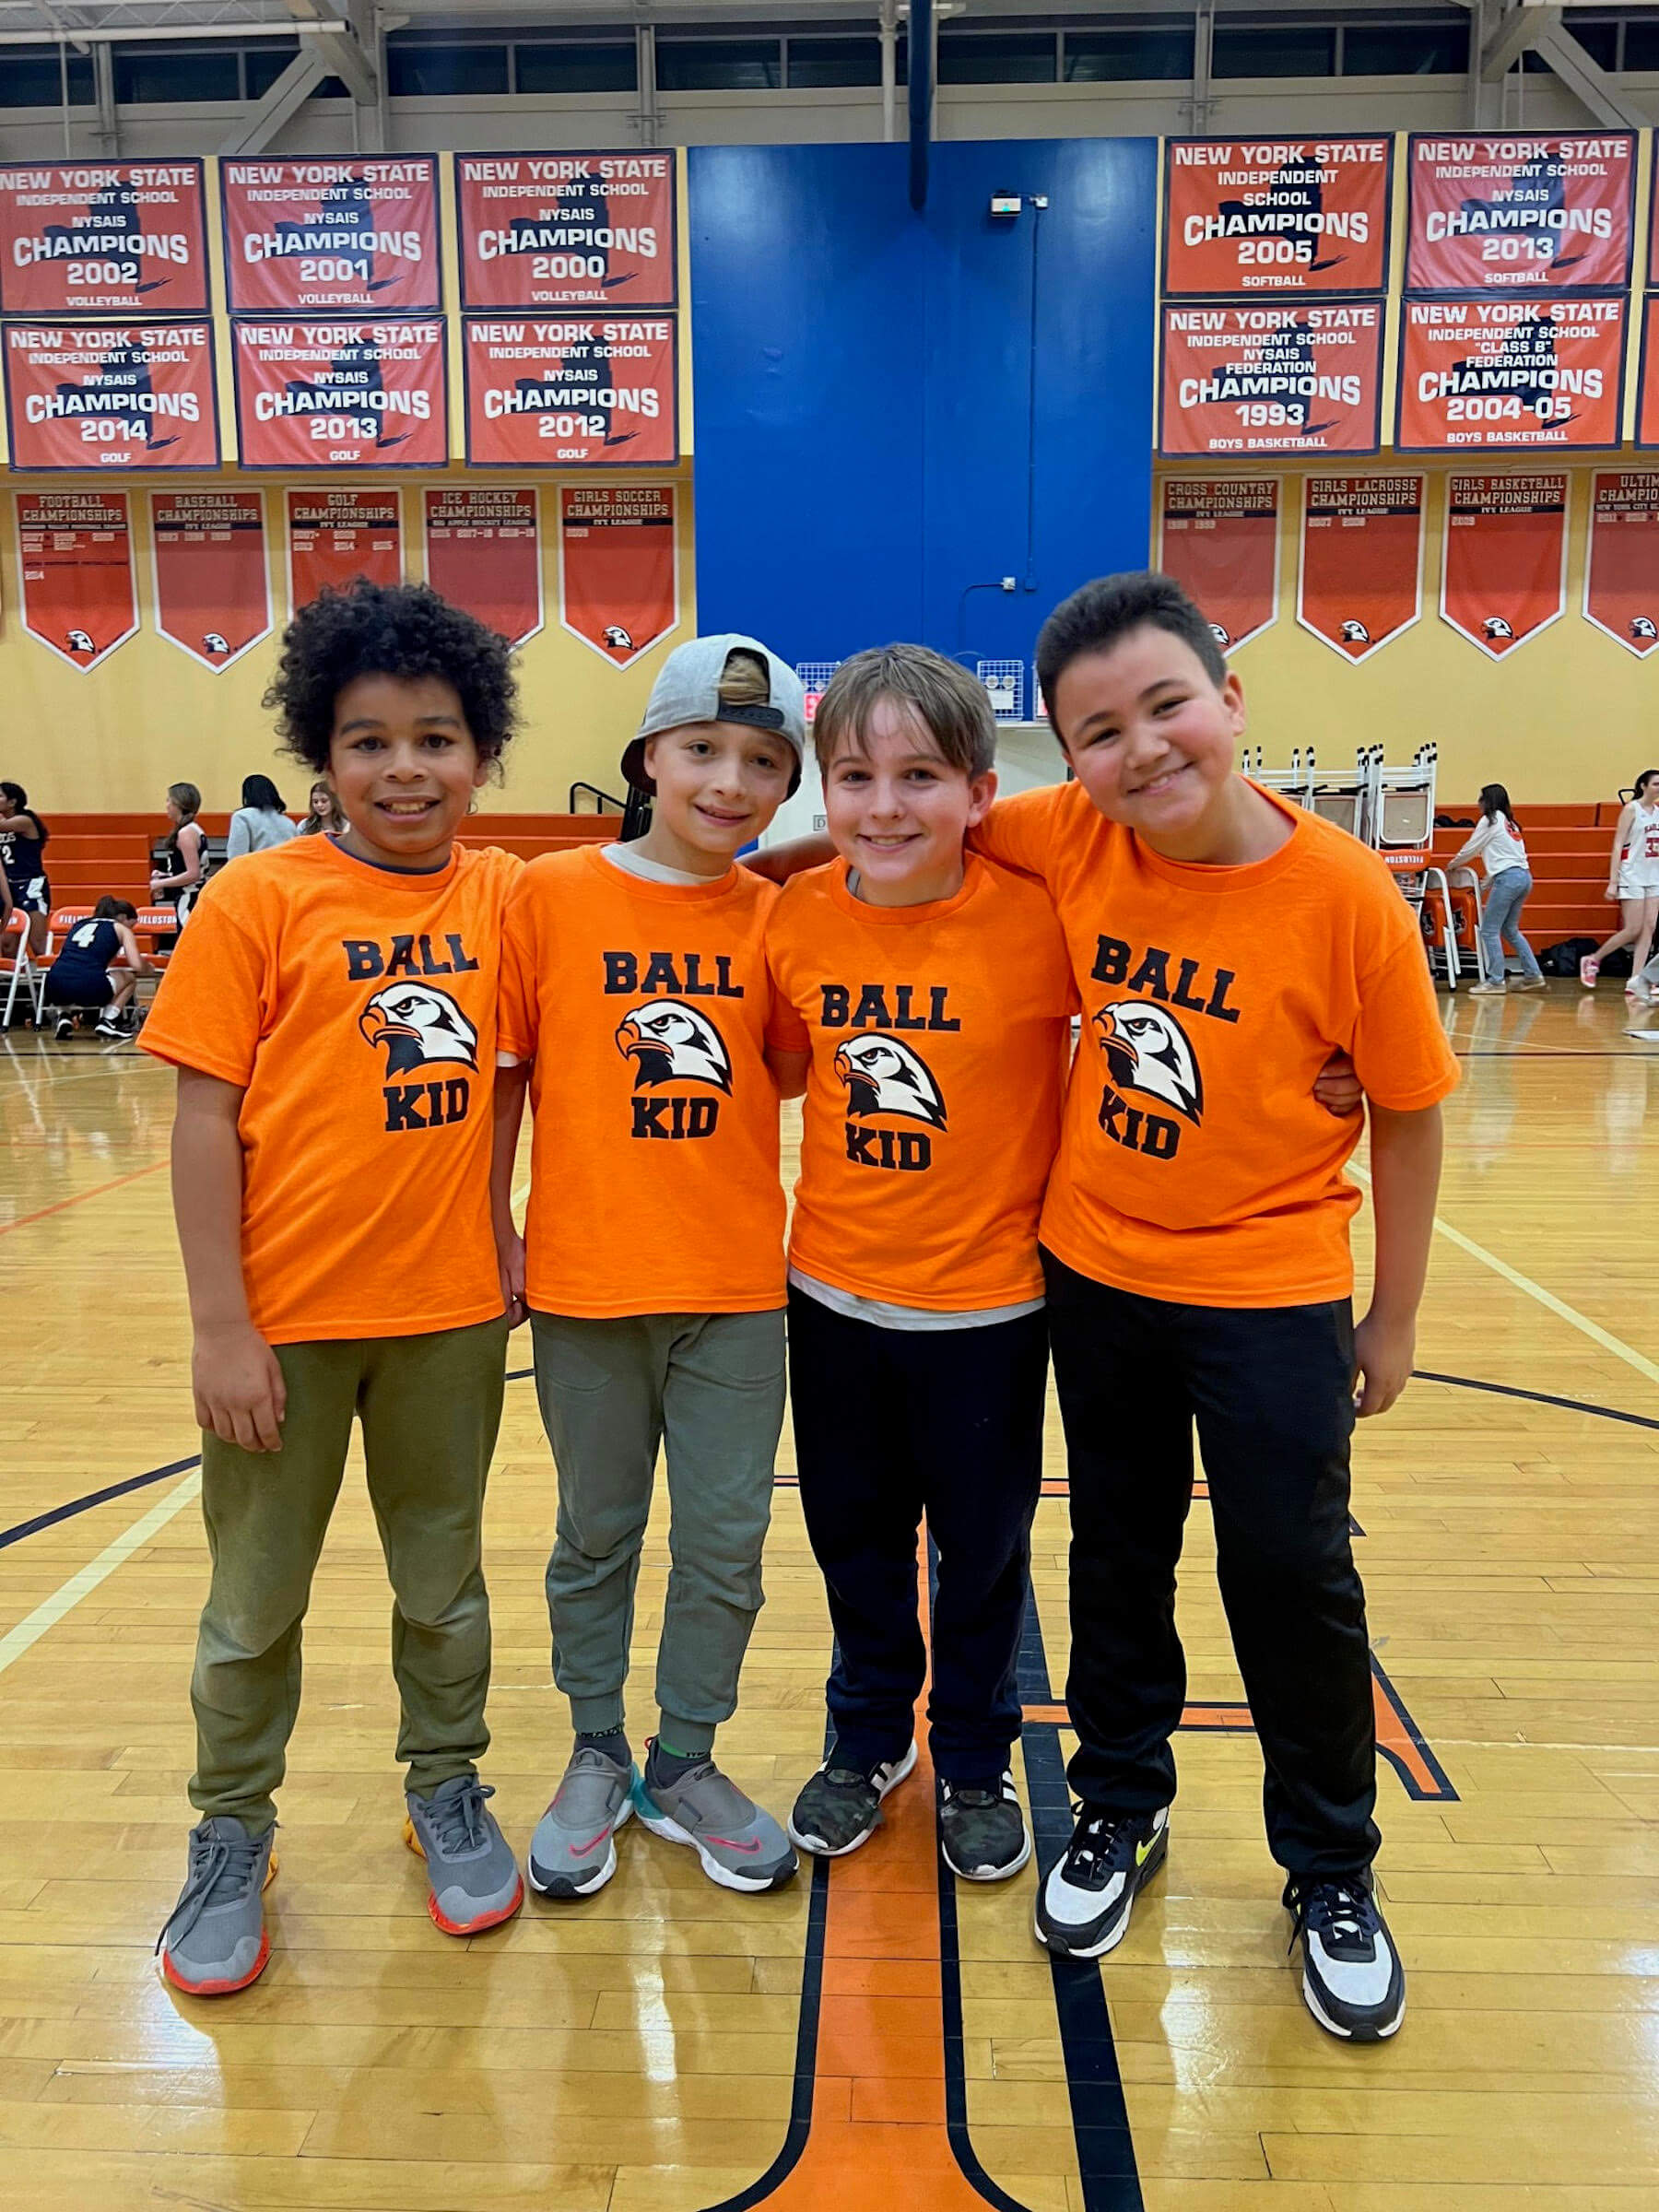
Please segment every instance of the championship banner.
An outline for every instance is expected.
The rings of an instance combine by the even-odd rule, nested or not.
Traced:
[[[209,308],[203,164],[198,159],[59,165],[0,164],[0,313],[38,316],[206,313]]]
[[[446,599],[465,608],[515,647],[542,629],[544,618],[537,491],[530,487],[512,489],[473,485],[427,488],[424,499],[427,582]]]
[[[677,294],[674,154],[641,152],[454,158],[463,306],[471,309],[631,311],[673,307]]]
[[[1159,453],[1167,457],[1297,453],[1374,453],[1380,439],[1382,303],[1379,301],[1163,308]]]
[[[443,322],[414,319],[384,323],[238,323],[234,324],[235,383],[241,462],[243,468],[385,467],[444,467],[448,464],[447,368]]]
[[[9,324],[5,327],[5,382],[12,466],[18,470],[212,469],[221,465],[212,325],[203,321],[147,327]]]
[[[401,496],[395,489],[345,490],[289,489],[287,495],[289,616],[316,598],[324,588],[347,589],[359,576],[381,585],[394,585],[402,582]]]
[[[1246,142],[1213,138],[1171,138],[1166,147],[1163,291],[1166,297],[1237,296],[1255,292],[1381,293],[1387,282],[1393,135],[1381,135]]]
[[[231,312],[270,314],[435,312],[441,306],[435,157],[400,156],[376,159],[221,160],[220,174],[227,286]]]
[[[1659,446],[1659,294],[1649,294],[1641,302],[1642,324],[1634,443],[1643,447]]]
[[[559,610],[561,625],[617,667],[628,665],[675,628],[679,618],[675,488],[668,485],[597,485],[561,488],[559,494]]]
[[[1659,649],[1659,472],[1641,470],[1594,474],[1583,603],[1584,617],[1641,659]]]
[[[1424,477],[1420,475],[1309,477],[1304,483],[1296,619],[1353,665],[1362,662],[1419,619],[1424,544]]]
[[[132,570],[128,500],[125,492],[49,491],[14,494],[22,605],[26,628],[41,642],[74,666],[85,670],[96,666],[137,629],[137,614]]]
[[[1411,134],[1408,155],[1408,223],[1405,285],[1406,291],[1477,291],[1521,288],[1621,288],[1628,286],[1631,268],[1636,140],[1631,132],[1570,131],[1565,133],[1476,135]]]
[[[1449,479],[1441,605],[1441,618],[1495,661],[1502,659],[1560,617],[1564,609],[1568,478],[1564,474],[1453,476]]]
[[[670,320],[546,322],[467,319],[463,320],[466,459],[472,465],[548,466],[564,465],[639,466],[673,464],[678,457],[676,325]]]
[[[263,493],[214,490],[149,493],[155,625],[158,630],[198,663],[218,673],[270,633],[273,624]]]
[[[1165,479],[1161,488],[1159,566],[1184,587],[1203,613],[1228,655],[1277,618],[1279,482],[1276,477]]]
[[[1405,300],[1402,324],[1395,443],[1402,452],[1546,446],[1583,449],[1619,445],[1628,302],[1622,298],[1559,296],[1545,300]]]

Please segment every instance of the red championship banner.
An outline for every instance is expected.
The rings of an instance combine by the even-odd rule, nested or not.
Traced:
[[[1584,617],[1641,659],[1659,649],[1659,471],[1641,470],[1594,474],[1583,605]]]
[[[1639,382],[1634,443],[1642,447],[1659,446],[1659,294],[1650,294],[1641,302],[1642,322]]]
[[[386,467],[444,467],[449,460],[445,329],[441,319],[409,319],[381,324],[239,322],[233,325],[236,398],[241,461],[243,468]]]
[[[424,494],[427,582],[446,599],[463,607],[515,647],[542,629],[544,618],[537,491],[532,488],[508,488],[472,485],[429,488]]]
[[[1424,541],[1424,477],[1420,475],[1309,477],[1304,483],[1297,620],[1354,665],[1365,660],[1420,618]]]
[[[627,665],[676,627],[679,619],[675,488],[670,485],[605,485],[561,488],[559,494],[560,624],[616,666]]]
[[[196,159],[161,161],[0,165],[0,312],[37,316],[202,313],[209,309],[202,162]]]
[[[1407,246],[1405,282],[1407,291],[1471,291],[1554,288],[1579,290],[1627,287],[1631,266],[1636,140],[1631,131],[1476,135],[1413,134],[1409,139]]]
[[[6,324],[5,331],[5,380],[12,465],[18,470],[163,469],[217,468],[220,462],[212,325],[205,321],[152,326]]]
[[[155,624],[158,630],[200,664],[217,672],[228,666],[270,632],[273,623],[263,493],[256,491],[211,490],[149,493]]]
[[[1501,660],[1560,617],[1564,609],[1568,478],[1564,474],[1452,476],[1448,480],[1441,611],[1442,618],[1494,660]]]
[[[580,321],[506,321],[468,318],[463,324],[467,462],[476,465],[650,465],[673,464],[678,457],[676,330],[671,319]]]
[[[1170,139],[1166,148],[1163,293],[1168,297],[1235,296],[1257,292],[1380,293],[1387,282],[1393,136],[1381,135],[1246,142],[1211,138]]]
[[[289,603],[290,614],[314,600],[325,587],[347,588],[360,576],[385,586],[402,582],[401,498],[396,489],[357,490],[290,489],[287,495]]]
[[[1628,302],[1623,298],[1550,297],[1404,301],[1399,369],[1396,445],[1402,453],[1547,446],[1580,450],[1619,445]]]
[[[536,311],[607,310],[612,312],[673,307],[676,298],[675,156],[670,152],[550,154],[536,156],[456,156],[455,177],[463,306],[472,309]]]
[[[128,500],[124,491],[14,493],[22,604],[26,627],[36,639],[71,665],[85,671],[96,665],[137,630],[137,614],[132,570]]]
[[[220,168],[227,287],[232,312],[271,314],[436,312],[441,304],[435,157],[399,156],[387,158],[329,159],[223,159]]]
[[[1180,582],[1202,610],[1227,654],[1276,621],[1278,610],[1278,543],[1279,482],[1272,477],[1165,479],[1161,488],[1159,563],[1162,570]]]
[[[1382,302],[1352,300],[1197,307],[1164,306],[1159,452],[1164,456],[1289,453],[1369,453],[1377,451],[1380,432]]]

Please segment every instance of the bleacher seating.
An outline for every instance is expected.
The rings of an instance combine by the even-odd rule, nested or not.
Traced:
[[[1522,927],[1536,951],[1575,935],[1601,938],[1617,926],[1618,908],[1605,899],[1610,843],[1621,807],[1617,798],[1595,803],[1532,804],[1516,792],[1514,800],[1535,886],[1522,917]],[[1441,864],[1469,837],[1469,829],[1438,829],[1431,848]],[[1473,824],[1479,819],[1477,806],[1437,799],[1436,813]]]

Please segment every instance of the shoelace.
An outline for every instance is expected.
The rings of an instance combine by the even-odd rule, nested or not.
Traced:
[[[178,1938],[189,1934],[209,1904],[232,1902],[245,1894],[253,1880],[265,1837],[235,1842],[219,1836],[204,1836],[192,1831],[187,1883],[156,1942],[157,1955],[170,1937]]]
[[[1328,1881],[1289,1888],[1286,1900],[1295,1918],[1288,1950],[1293,1950],[1297,1939],[1310,1933],[1318,1936],[1325,1950],[1337,1954],[1369,1954],[1381,1924],[1371,1892],[1361,1884]]]
[[[472,1780],[465,1789],[429,1800],[426,1810],[442,1856],[451,1857],[463,1851],[481,1849],[488,1840],[484,1813],[484,1801],[494,1794],[493,1788]]]
[[[1124,1818],[1098,1814],[1085,1823],[1073,1838],[1066,1855],[1066,1881],[1092,1888],[1102,1888],[1112,1869],[1112,1863],[1126,1823]],[[1081,1822],[1084,1807],[1080,1804],[1074,1807],[1075,1817]]]

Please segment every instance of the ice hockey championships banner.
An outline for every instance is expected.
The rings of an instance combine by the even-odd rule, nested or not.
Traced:
[[[1585,131],[1547,134],[1465,135],[1413,134],[1408,142],[1408,229],[1405,285],[1408,291],[1471,291],[1522,288],[1584,289],[1627,287],[1630,274],[1636,141],[1633,133]]]
[[[38,316],[142,313],[148,316],[206,312],[209,306],[202,162],[179,160],[61,165],[0,164],[0,312]]]
[[[5,328],[5,380],[12,465],[18,470],[163,469],[215,468],[220,462],[212,326],[204,321],[149,326],[7,324]]]
[[[603,484],[560,488],[560,623],[615,666],[626,666],[675,628],[678,620],[675,488],[671,486]]]
[[[427,155],[321,160],[224,159],[220,169],[227,283],[231,312],[277,314],[435,312],[441,305],[435,159]]]
[[[429,488],[423,494],[427,582],[445,598],[465,608],[515,647],[543,627],[543,605],[538,495],[535,488],[506,488],[477,484]]]
[[[1568,478],[1564,474],[1453,476],[1449,478],[1441,605],[1441,617],[1489,657],[1501,660],[1559,618],[1564,609]]]
[[[155,625],[159,632],[201,665],[216,672],[229,666],[271,630],[272,616],[263,492],[217,489],[150,492],[149,496]]]
[[[1167,144],[1163,291],[1169,297],[1232,296],[1259,292],[1377,293],[1386,287],[1393,143],[1389,135],[1294,140],[1171,139]]]
[[[22,605],[26,628],[37,640],[71,665],[84,671],[96,665],[137,629],[137,616],[131,559],[128,499],[125,492],[48,491],[14,494]]]
[[[673,307],[677,298],[674,154],[641,152],[455,157],[463,306],[473,309],[628,311]]]
[[[1543,299],[1406,300],[1403,306],[1396,445],[1401,452],[1549,446],[1579,449],[1619,445],[1628,300],[1620,297],[1559,296]]]
[[[1583,606],[1584,617],[1641,659],[1659,648],[1659,471],[1637,470],[1598,473],[1594,476]]]
[[[1309,476],[1304,482],[1297,620],[1354,665],[1365,660],[1419,619],[1424,545],[1424,477],[1420,475]]]
[[[382,324],[240,322],[233,326],[236,397],[241,460],[247,468],[366,467],[442,467],[449,462],[444,325],[438,320],[410,319]]]
[[[531,321],[466,318],[463,324],[465,389],[466,458],[471,465],[520,466],[668,465],[677,460],[677,383],[674,323],[669,320]]]
[[[1161,488],[1159,567],[1181,583],[1203,612],[1227,654],[1277,620],[1277,608],[1279,483],[1273,477],[1166,479]]]
[[[1369,453],[1377,450],[1380,430],[1382,301],[1302,302],[1164,308],[1159,452],[1168,457],[1260,453]]]
[[[324,587],[346,588],[360,576],[385,586],[402,582],[401,498],[396,488],[340,490],[310,488],[288,490],[287,506],[290,612],[295,612],[316,598]]]

